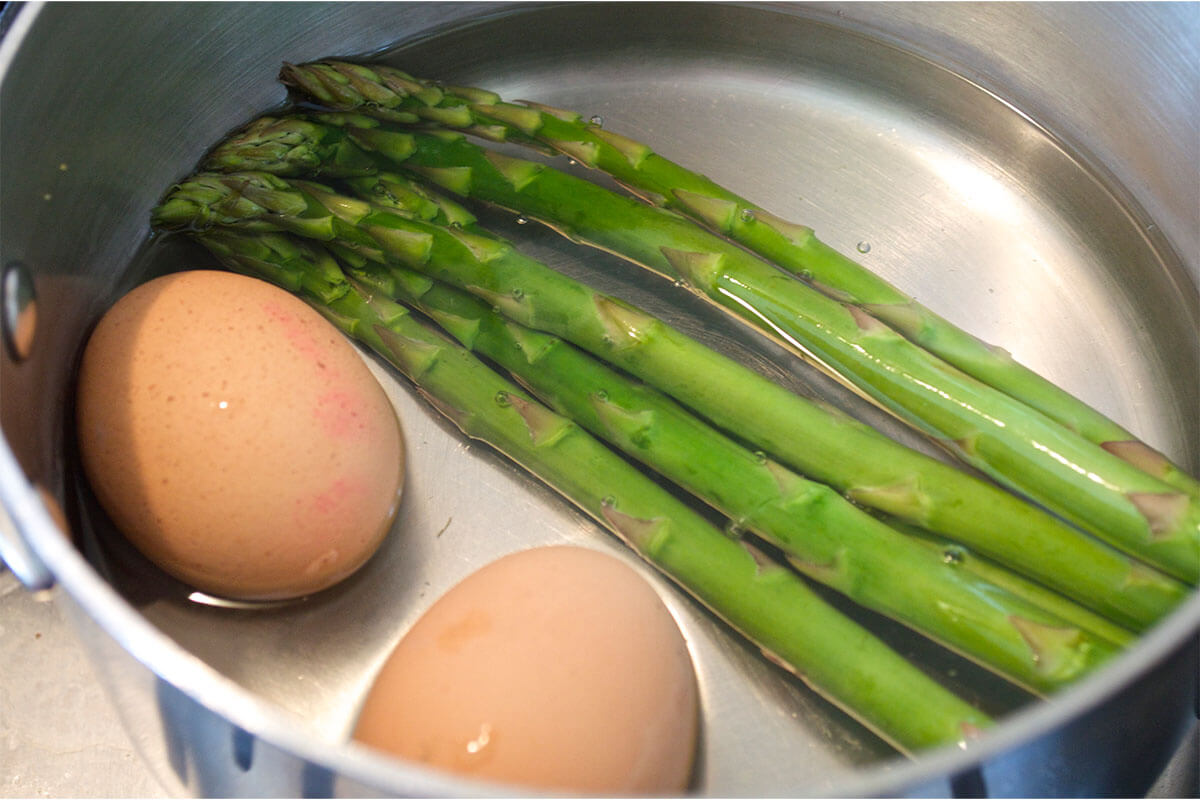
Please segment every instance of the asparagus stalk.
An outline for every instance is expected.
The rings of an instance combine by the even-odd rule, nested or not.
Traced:
[[[398,142],[408,151],[394,159],[398,165],[458,195],[471,197],[549,224],[571,239],[604,249],[679,282],[782,342],[912,426],[928,434],[962,460],[1124,550],[1190,583],[1200,581],[1200,501],[1154,478],[1012,398],[960,372],[857,308],[831,299],[673,212],[651,207],[545,165],[486,151],[456,132],[400,133],[373,127],[354,127],[365,120],[346,120],[352,140],[390,159]]]
[[[338,61],[283,66],[281,80],[331,109],[355,110],[400,122],[426,121],[500,141],[542,144],[609,175],[647,201],[681,213],[730,238],[835,297],[854,303],[913,341],[973,377],[1021,401],[1173,487],[1200,497],[1200,484],[1162,454],[1085,403],[1016,361],[1007,351],[982,342],[851,259],[818,240],[811,228],[783,220],[713,181],[655,153],[648,145],[605,130],[577,113],[530,102],[507,103],[490,91],[469,87],[440,87],[386,65],[365,66]]]
[[[932,534],[924,529],[884,516],[888,525],[914,542],[937,554],[941,561],[952,568],[966,571],[1038,606],[1074,625],[1087,630],[1120,647],[1127,647],[1135,641],[1135,635],[1126,629],[1066,598],[1061,594],[1026,578],[978,554],[956,542]]]
[[[567,498],[757,646],[767,656],[905,752],[952,743],[962,745],[991,723],[988,717],[946,690],[867,631],[820,599],[794,573],[766,559],[752,547],[723,535],[695,512],[571,422],[551,412],[460,347],[430,332],[403,308],[347,282],[326,252],[277,234],[254,236],[218,230],[200,232],[197,237],[231,268],[270,280],[299,293],[345,332],[376,352],[412,381],[427,398],[468,436],[493,446]]]
[[[628,379],[556,337],[533,330],[501,316],[475,296],[399,267],[383,273],[351,254],[353,276],[431,317],[466,347],[498,364],[547,405],[731,518],[735,531],[754,532],[785,552],[800,571],[866,607],[898,621],[1031,691],[1048,694],[1101,666],[1118,651],[1117,645],[969,572],[949,567],[940,553],[912,541],[856,507],[827,486],[807,480],[722,435],[650,387]]]
[[[1100,544],[995,487],[897,443],[846,415],[801,398],[628,305],[604,296],[523,255],[505,242],[473,232],[463,210],[452,210],[459,227],[444,227],[305,184],[310,190],[267,175],[199,175],[177,187],[156,212],[156,223],[163,227],[202,228],[216,220],[247,226],[267,225],[338,243],[381,262],[400,263],[477,294],[526,326],[553,333],[630,372],[799,471],[837,488],[857,502],[894,514],[960,541],[1056,588],[1125,625],[1141,631],[1170,611],[1187,592],[1181,584]],[[399,202],[410,196],[406,184],[394,179],[351,182],[368,195]],[[427,220],[437,216],[437,208],[424,207]]]

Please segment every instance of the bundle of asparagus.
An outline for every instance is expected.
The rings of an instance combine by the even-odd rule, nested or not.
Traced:
[[[479,233],[441,225],[335,193],[326,186],[306,181],[286,181],[262,173],[200,174],[178,184],[156,212],[157,224],[197,231],[214,224],[285,230],[331,242],[376,289],[419,305],[468,345],[493,359],[584,427],[659,471],[664,477],[700,496],[746,529],[757,532],[787,553],[792,563],[809,576],[971,658],[1032,691],[1051,691],[1075,680],[1114,656],[1118,646],[970,573],[949,567],[939,554],[914,544],[850,504],[829,488],[807,480],[733,442],[647,387],[636,385],[552,337],[500,319],[489,304],[535,303],[540,295],[516,287],[508,292],[467,280],[490,299],[488,303],[396,270],[397,264],[417,264],[427,271],[456,270],[469,263],[476,271],[499,271],[510,244]],[[371,278],[370,263],[387,268],[387,279]]]
[[[284,69],[284,80],[327,108],[366,111],[261,118],[211,151],[200,172],[174,188],[153,214],[157,228],[188,231],[232,268],[268,278],[299,294],[394,365],[468,435],[487,441],[578,505],[781,664],[902,750],[960,741],[990,722],[812,593],[800,578],[739,536],[760,536],[802,573],[922,633],[1035,693],[1050,692],[1095,670],[1180,601],[1200,573],[1200,518],[1195,481],[1084,405],[923,309],[811,236],[635,143],[552,108],[510,105],[479,89],[447,91],[394,70],[328,62]],[[549,224],[577,241],[603,248],[687,284],[768,329],[858,391],[945,444],[966,460],[1138,558],[1131,558],[997,487],[912,450],[839,412],[798,397],[625,303],[558,274],[478,226],[470,211],[410,181],[411,176]],[[492,152],[440,127],[563,153],[606,171],[663,210],[535,163]],[[724,535],[581,428],[710,504],[732,520]],[[837,297],[835,301],[714,234],[725,234]],[[562,416],[550,411],[466,351],[486,356]],[[418,310],[463,346],[434,335],[394,300]],[[890,526],[858,506],[886,513]]]
[[[801,354],[951,450],[963,460],[1117,546],[1190,583],[1200,578],[1200,503],[1192,492],[1171,486],[1115,455],[1144,451],[1132,445],[1099,446],[1007,394],[978,381],[909,341],[860,307],[833,300],[675,214],[654,208],[545,166],[482,149],[459,136],[389,130],[358,115],[334,115],[325,119],[345,126],[352,141],[452,191],[546,222],[575,240],[603,248],[679,281],[793,346]],[[407,123],[454,124],[493,138],[509,136],[503,124],[480,125],[466,106],[438,107],[439,89],[415,83],[408,89],[371,78],[370,70],[333,71],[336,80],[301,80],[302,68],[287,68],[286,79],[310,92],[314,86],[337,86],[341,92],[317,92],[310,99],[343,107],[359,104],[363,110]],[[388,95],[418,99],[410,105],[438,109],[423,115],[407,107],[397,113]]]
[[[1164,482],[1199,497],[1200,483],[1124,428],[1015,360],[1004,350],[981,342],[868,270],[820,241],[811,228],[784,220],[703,176],[657,154],[648,145],[606,130],[581,114],[532,102],[509,103],[493,92],[473,87],[442,87],[386,65],[365,66],[339,60],[284,66],[280,80],[326,106],[340,110],[362,110],[380,118],[405,123],[424,121],[469,132],[494,141],[546,146],[587,166],[607,173],[647,201],[677,211],[734,240],[835,297],[855,304],[962,371],[1011,395]]]
[[[789,670],[903,752],[949,744],[965,745],[992,722],[987,716],[956,697],[870,633],[825,602],[790,571],[765,559],[753,546],[727,536],[570,421],[552,412],[465,350],[421,325],[406,309],[352,283],[320,246],[277,234],[203,228],[194,234],[232,269],[272,281],[300,295],[346,333],[372,349],[412,381],[426,397],[467,435],[493,446],[542,479],[763,650],[767,657]]]
[[[458,236],[338,196],[325,207],[284,184],[263,180],[239,183],[235,197],[254,197],[271,212],[270,221],[326,240],[338,235],[389,254],[391,258],[477,294],[527,326],[553,333],[628,371],[799,472],[833,486],[858,503],[887,512],[965,544],[1051,586],[1128,627],[1141,630],[1166,614],[1186,593],[1181,583],[1123,556],[993,486],[903,446],[847,416],[797,396],[624,303],[602,295],[494,240],[475,240],[466,248],[460,241],[472,218],[462,206],[430,203],[425,218],[449,207],[449,221],[459,226]],[[254,167],[281,173],[308,172],[296,162],[320,163],[334,170],[332,153],[350,147],[339,132],[305,120],[262,118],[217,147],[206,161],[206,167]],[[218,214],[239,214],[237,209],[213,211],[213,201],[230,187],[193,182],[187,193],[178,192],[157,213],[165,223],[176,213],[183,225]],[[403,197],[406,191],[404,180],[388,174],[348,180],[369,198]],[[431,241],[410,251],[403,242]]]

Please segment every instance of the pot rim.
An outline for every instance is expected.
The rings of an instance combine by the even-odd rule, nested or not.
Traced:
[[[353,742],[335,743],[312,735],[305,719],[247,690],[175,642],[132,607],[91,565],[59,529],[16,459],[5,437],[0,433],[0,504],[18,535],[47,570],[54,581],[103,632],[157,676],[205,708],[272,745],[341,776],[375,787],[438,795],[510,795],[513,787],[451,775],[381,754]],[[949,746],[906,760],[901,755],[866,769],[840,787],[839,796],[883,796],[969,770],[1009,750],[1031,742],[1075,720],[1109,700],[1200,635],[1200,591],[1195,593],[1105,669],[1041,702],[1016,712],[996,725],[979,743],[962,750]],[[0,82],[46,3],[41,0],[8,7],[0,15]]]

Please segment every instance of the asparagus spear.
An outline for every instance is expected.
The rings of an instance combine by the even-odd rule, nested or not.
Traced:
[[[966,741],[990,724],[989,718],[942,687],[867,631],[823,601],[793,573],[766,559],[753,547],[731,539],[574,424],[546,409],[462,348],[430,332],[401,307],[349,283],[326,252],[277,234],[255,236],[217,230],[198,233],[198,238],[232,268],[270,280],[299,293],[349,335],[363,342],[409,378],[430,401],[468,436],[490,444],[555,489],[751,641],[769,657],[904,752]]]
[[[1051,692],[1094,670],[1117,652],[1118,646],[968,572],[954,569],[937,552],[912,541],[848,502],[827,486],[807,480],[722,435],[651,388],[623,376],[556,337],[533,330],[505,318],[475,296],[399,267],[383,273],[351,254],[352,274],[377,290],[429,315],[466,347],[495,362],[549,406],[734,520],[735,530],[756,533],[784,551],[800,571],[866,607],[898,621],[1034,692]]]
[[[470,87],[440,87],[386,65],[366,66],[338,61],[283,66],[280,80],[329,108],[358,111],[401,122],[428,121],[495,140],[543,144],[589,167],[602,170],[648,201],[677,211],[734,240],[835,297],[854,303],[918,344],[982,382],[1007,393],[1175,488],[1200,497],[1200,484],[1170,460],[1107,417],[1013,359],[1010,353],[981,341],[818,239],[811,228],[783,220],[705,177],[663,157],[644,144],[605,130],[577,113],[530,102],[506,103],[493,92]]]
[[[806,400],[688,338],[637,309],[593,290],[520,254],[507,243],[472,232],[462,210],[452,211],[460,227],[442,227],[303,183],[309,190],[267,175],[199,175],[179,186],[155,212],[158,226],[200,229],[216,219],[247,226],[285,227],[300,234],[339,243],[376,260],[401,263],[475,293],[529,327],[552,332],[639,377],[789,465],[848,494],[850,498],[941,532],[1044,582],[1125,625],[1141,630],[1168,613],[1187,591],[1181,584],[1096,542],[995,487],[897,443],[849,417]],[[405,198],[406,184],[387,178],[355,185],[370,196]],[[427,219],[438,210],[424,207]]]
[[[901,419],[929,435],[964,461],[1117,546],[1188,582],[1200,581],[1200,501],[1155,479],[1012,398],[973,379],[929,354],[860,309],[835,301],[672,212],[654,208],[539,163],[525,161],[480,148],[456,132],[399,133],[379,128],[353,127],[366,121],[342,119],[353,140],[389,159],[398,142],[409,152],[395,158],[397,165],[457,194],[471,197],[547,223],[571,239],[612,252],[646,268],[682,282],[751,325],[773,336]]]
[[[953,541],[934,535],[923,529],[886,516],[882,517],[888,525],[914,542],[928,549],[953,569],[965,570],[1018,596],[1081,628],[1086,629],[1120,647],[1127,647],[1134,642],[1136,636],[1128,630],[1070,600],[1043,585],[1030,580],[992,561]]]

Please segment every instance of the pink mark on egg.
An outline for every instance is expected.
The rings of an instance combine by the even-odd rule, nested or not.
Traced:
[[[322,347],[308,326],[290,310],[272,299],[262,303],[261,308],[265,315],[280,327],[286,339],[297,351],[311,360],[318,369],[323,370],[328,368],[323,358],[328,349]],[[338,379],[337,371],[331,371],[329,379]]]
[[[316,399],[312,414],[323,432],[331,438],[343,440],[354,438],[363,434],[358,404],[354,394],[335,388],[322,394]]]
[[[339,478],[331,482],[327,488],[312,497],[311,511],[324,516],[340,514],[343,509],[360,501],[366,494],[365,488],[361,482],[344,478]]]

